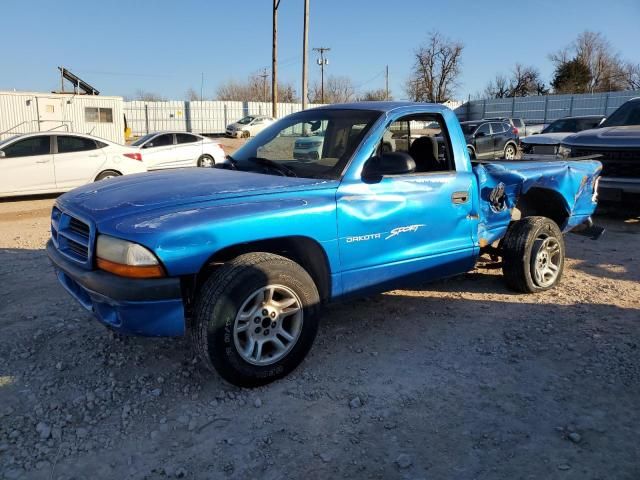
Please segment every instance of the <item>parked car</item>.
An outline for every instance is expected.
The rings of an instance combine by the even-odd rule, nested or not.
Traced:
[[[469,154],[472,159],[493,159],[504,158],[510,160],[516,159],[517,153],[518,137],[515,132],[515,128],[506,122],[498,121],[470,121],[468,122],[462,122],[461,126],[467,142],[467,149]]]
[[[544,129],[544,124],[539,124],[527,125],[522,118],[496,117],[491,118],[486,118],[482,120],[495,121],[503,121],[509,123],[515,130],[515,134],[521,139],[540,132]]]
[[[628,101],[621,106],[595,129],[583,131],[565,138],[558,149],[558,157],[567,158],[597,155],[603,166],[602,176],[600,180],[600,193],[603,200],[621,201],[630,198],[640,198],[640,97]]]
[[[558,148],[562,140],[574,133],[589,129],[595,128],[606,118],[602,115],[591,115],[589,116],[583,116],[567,117],[556,120],[543,129],[541,133],[532,135],[522,139],[521,146],[524,155],[551,155],[556,156]]]
[[[143,161],[149,170],[185,167],[213,167],[215,164],[225,162],[225,153],[220,143],[210,138],[192,133],[163,131],[148,134],[135,141],[131,145],[141,150]]]
[[[58,198],[52,211],[52,236],[46,248],[62,285],[80,304],[111,329],[136,335],[181,336],[187,333],[205,365],[235,385],[258,386],[288,375],[305,358],[319,328],[318,315],[324,303],[468,272],[485,251],[500,257],[507,286],[521,292],[540,292],[558,285],[565,263],[563,232],[589,228],[595,204],[595,189],[601,165],[598,161],[532,162],[471,165],[456,114],[442,105],[404,102],[375,102],[325,106],[289,115],[236,151],[224,168],[155,173],[77,189]],[[439,153],[435,137],[424,136],[414,140],[407,151],[384,152],[383,138],[392,125],[427,119],[441,125],[443,151]],[[291,133],[312,122],[326,122],[322,156],[313,162],[295,160]]]
[[[0,163],[1,167],[0,184],[0,197],[64,192],[81,185],[117,176],[148,171],[137,150],[103,139],[80,133],[42,132],[15,136],[0,142]]]
[[[236,122],[231,124],[226,127],[226,135],[235,138],[247,138],[254,136],[275,121],[273,118],[261,115],[249,115],[244,117]]]

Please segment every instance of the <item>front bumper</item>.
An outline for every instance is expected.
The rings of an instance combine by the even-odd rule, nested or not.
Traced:
[[[169,337],[182,336],[185,332],[185,317],[181,291],[180,279],[174,278],[152,279],[129,279],[98,270],[85,270],[62,255],[49,239],[46,248],[47,254],[55,269],[58,280],[71,296],[75,298],[85,309],[93,313],[101,323],[124,334]]]
[[[640,178],[624,177],[606,177],[604,176],[600,178],[598,192],[599,199],[604,200],[619,201],[623,200],[623,194],[640,195]]]

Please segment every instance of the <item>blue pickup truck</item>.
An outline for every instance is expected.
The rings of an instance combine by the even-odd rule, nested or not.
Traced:
[[[125,334],[156,336],[188,336],[205,364],[233,384],[247,386],[266,384],[291,372],[309,352],[317,331],[321,304],[463,273],[473,268],[481,254],[500,262],[508,287],[533,294],[556,286],[563,272],[565,251],[563,231],[594,231],[590,218],[596,206],[597,183],[602,164],[596,161],[506,162],[471,163],[461,127],[452,111],[440,105],[392,102],[360,103],[320,107],[293,114],[268,127],[216,168],[154,172],[101,181],[61,195],[53,208],[47,253],[64,288],[103,324]],[[293,152],[297,138],[322,134],[323,146],[316,158],[296,159]],[[391,148],[384,138],[395,138]]]

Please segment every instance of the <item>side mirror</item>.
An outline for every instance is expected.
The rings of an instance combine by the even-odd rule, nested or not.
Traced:
[[[149,142],[145,144],[144,147],[145,148],[150,148],[154,146],[153,142]]]
[[[415,161],[408,153],[397,151],[395,152],[388,152],[381,155],[372,157],[365,165],[363,173],[363,177],[369,179],[379,179],[386,175],[396,175],[409,174],[414,172],[416,168]]]
[[[478,132],[474,135],[476,139],[477,138],[485,137],[487,135],[483,132]]]
[[[5,158],[6,156],[5,152],[1,150],[0,151],[0,158]]]

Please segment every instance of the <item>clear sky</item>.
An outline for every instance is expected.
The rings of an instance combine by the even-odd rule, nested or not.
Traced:
[[[47,91],[59,88],[58,64],[65,66],[107,95],[131,95],[138,89],[154,92],[170,99],[183,99],[188,88],[198,90],[204,73],[204,97],[212,97],[219,83],[229,79],[244,80],[250,74],[271,64],[271,0],[146,0],[105,0],[84,2],[60,0],[7,0],[2,3],[2,58],[0,62],[0,89]],[[497,72],[507,73],[516,62],[537,66],[548,83],[554,70],[546,56],[571,42],[581,31],[588,29],[602,32],[625,59],[640,63],[640,50],[637,38],[640,24],[640,0],[521,0],[517,1],[403,0],[310,0],[310,47],[331,47],[326,75],[348,75],[360,90],[384,87],[384,66],[389,64],[391,92],[398,100],[405,97],[402,87],[410,71],[414,49],[435,29],[465,44],[461,82],[456,96],[461,99],[480,91]],[[293,83],[299,94],[301,81],[301,52],[303,0],[281,0],[279,11],[279,78]],[[315,63],[315,55],[310,51],[309,75],[311,80],[319,78],[319,68]]]

